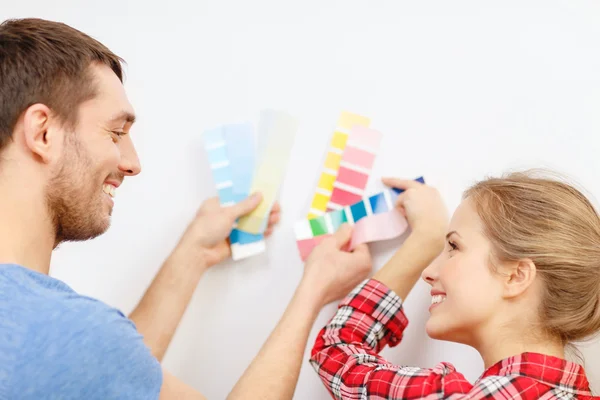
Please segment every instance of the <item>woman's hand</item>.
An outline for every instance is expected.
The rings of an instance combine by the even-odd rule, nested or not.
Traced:
[[[396,205],[409,222],[413,235],[417,235],[425,239],[431,239],[434,243],[441,242],[441,246],[443,247],[449,219],[447,210],[441,197],[437,189],[413,180],[406,180],[395,178],[384,178],[383,183],[391,187],[404,190],[398,197]]]

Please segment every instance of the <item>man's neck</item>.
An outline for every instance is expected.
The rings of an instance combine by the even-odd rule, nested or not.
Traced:
[[[55,234],[47,212],[43,192],[35,193],[24,185],[11,184],[5,180],[0,180],[0,264],[8,263],[19,265],[44,274],[49,274],[51,254],[55,244]]]

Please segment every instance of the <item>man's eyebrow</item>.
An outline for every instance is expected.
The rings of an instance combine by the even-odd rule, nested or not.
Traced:
[[[123,121],[128,123],[132,123],[133,124],[135,122],[136,118],[135,114],[132,113],[128,111],[121,111],[110,119],[109,121],[110,123],[115,122]]]

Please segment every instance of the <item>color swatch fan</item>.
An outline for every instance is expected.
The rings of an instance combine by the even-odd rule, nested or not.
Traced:
[[[332,235],[344,222],[354,225],[353,235],[348,250],[352,250],[361,243],[390,239],[398,236],[405,232],[408,226],[407,221],[395,207],[395,201],[401,190],[394,189],[387,190],[369,197],[365,197],[365,191],[369,178],[383,135],[378,131],[369,128],[370,120],[366,117],[343,111],[338,120],[310,208],[307,219],[299,221],[294,228],[299,252],[302,260],[306,260],[314,248],[324,239]],[[416,180],[424,182],[422,177]]]
[[[229,206],[237,203],[256,191],[261,191],[264,200],[253,212],[238,221],[230,236],[232,259],[238,260],[264,252],[266,248],[263,234],[268,224],[268,219],[286,170],[298,125],[297,121],[285,112],[273,110],[264,110],[261,114],[256,136],[252,124],[233,124],[221,126],[205,131],[203,135],[205,149],[207,153],[213,177],[221,205]],[[261,155],[257,156],[257,143],[261,144]]]

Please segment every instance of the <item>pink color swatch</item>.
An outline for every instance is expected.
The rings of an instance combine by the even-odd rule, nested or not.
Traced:
[[[361,166],[368,169],[372,168],[375,159],[375,155],[369,152],[352,147],[348,147],[344,150],[342,161]]]
[[[333,185],[334,189],[327,205],[327,211],[334,210],[344,206],[350,205],[360,200],[364,193],[375,158],[375,153],[378,149],[383,135],[378,131],[364,127],[356,126],[350,131],[347,144],[341,159],[341,165],[335,181]]]
[[[359,244],[391,239],[401,235],[408,229],[408,222],[396,208],[388,212],[379,214],[374,214],[363,218],[354,225],[353,233],[348,251],[353,250]],[[314,237],[310,239],[296,241],[300,254],[301,258],[304,262],[316,246],[331,235],[327,234]]]
[[[305,261],[308,257],[314,248],[325,239],[331,236],[330,234],[325,234],[308,239],[302,240],[297,241],[297,244],[300,254],[302,260]]]
[[[364,147],[372,149],[377,149],[379,146],[382,138],[382,134],[378,131],[365,127],[357,126],[352,129],[350,133],[349,138],[353,143],[360,147]]]
[[[343,167],[340,167],[336,181],[342,183],[355,187],[365,187],[367,183],[369,176],[365,174]]]
[[[371,215],[360,220],[355,224],[350,247],[351,250],[361,243],[366,243],[376,241],[387,240],[399,236],[405,232],[408,226],[408,222],[396,208],[385,213]]]
[[[334,187],[330,201],[330,205],[332,203],[342,206],[350,205],[358,202],[362,200],[362,196],[357,194],[351,193],[336,187]]]

